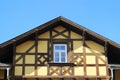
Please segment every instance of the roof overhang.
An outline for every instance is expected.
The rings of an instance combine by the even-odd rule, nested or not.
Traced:
[[[10,64],[0,63],[0,69],[4,69],[11,68],[11,65]]]
[[[120,69],[120,64],[109,64],[109,68],[114,69]]]
[[[58,17],[50,21],[46,22],[46,23],[39,26],[23,34],[21,34],[21,35],[14,38],[1,44],[0,43],[0,48],[2,48],[11,44],[18,41],[18,40],[23,39],[28,36],[36,32],[44,29],[51,25],[56,23],[61,22],[68,24],[79,30],[85,31],[87,33],[97,38],[98,39],[99,39],[112,45],[118,47],[116,48],[120,48],[120,45],[111,40],[104,37],[86,28],[72,21],[61,16]]]

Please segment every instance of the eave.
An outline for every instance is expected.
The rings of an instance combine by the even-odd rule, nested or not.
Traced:
[[[11,67],[11,65],[10,64],[0,63],[0,69],[6,69]]]
[[[120,64],[109,64],[109,68],[116,69],[120,69]]]
[[[85,31],[87,33],[95,37],[96,38],[108,43],[118,48],[120,48],[120,45],[111,40],[100,35],[82,26],[76,23],[72,22],[72,21],[65,18],[61,16],[58,17],[52,20],[47,22],[47,23],[41,25],[31,30],[16,37],[1,44],[0,43],[0,48],[2,48],[11,44],[18,41],[18,40],[23,39],[28,36],[36,32],[37,31],[38,31],[42,30],[55,23],[62,22],[63,22],[70,25],[79,30]]]

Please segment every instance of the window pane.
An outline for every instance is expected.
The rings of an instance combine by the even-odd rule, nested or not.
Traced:
[[[65,56],[65,52],[61,52],[61,57],[64,56]]]
[[[65,62],[65,58],[61,58],[61,62]]]
[[[59,57],[59,52],[55,52],[55,57]]]
[[[59,62],[59,52],[55,52],[55,57],[54,55],[55,62]]]
[[[65,50],[65,46],[61,46],[60,49],[61,50]]]
[[[66,62],[66,60],[65,57],[66,59],[65,52],[61,52],[61,62]]]
[[[60,50],[60,46],[55,46],[55,50]]]
[[[63,63],[67,61],[67,55],[66,51],[67,53],[67,48],[66,44],[55,44],[54,47],[54,61],[57,62],[62,62]]]
[[[55,58],[55,62],[59,62],[59,58]]]

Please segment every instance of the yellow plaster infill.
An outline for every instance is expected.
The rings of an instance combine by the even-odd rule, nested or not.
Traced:
[[[96,53],[104,53],[105,51],[104,50],[104,46],[101,45],[93,41],[85,41],[88,47],[94,51]]]
[[[53,31],[52,32],[52,36],[56,35],[57,33]]]
[[[15,63],[17,64],[23,64],[23,58],[20,59],[20,60]],[[21,55],[16,55],[15,57],[16,61],[20,56],[21,58]]]
[[[53,39],[67,39],[67,38],[61,35],[57,36]]]
[[[96,76],[97,71],[96,70],[96,66],[94,67],[88,67],[86,68],[87,72],[87,76]]]
[[[21,76],[22,74],[22,66],[15,66],[15,73],[14,71],[15,75],[16,76]]]
[[[84,74],[84,67],[81,67],[78,66],[74,67],[74,75],[77,76],[83,76]]]
[[[67,29],[65,28],[64,27],[60,25],[60,26],[55,27],[54,29],[59,32],[61,32]]]
[[[35,55],[25,55],[25,64],[35,64]]]
[[[50,37],[50,32],[48,31],[44,33],[43,33],[38,36],[39,39],[44,38],[45,39],[49,39]]]
[[[103,55],[103,56],[99,56],[100,58],[98,58],[98,64],[105,64],[105,62],[104,61],[106,61],[106,56]],[[104,61],[100,60],[103,59]],[[100,58],[102,58],[100,59]]]
[[[83,48],[82,43],[83,45],[82,41],[73,41],[73,53],[83,53]]]
[[[24,53],[32,46],[33,46],[35,41],[27,41],[21,44],[16,47],[16,52],[19,53]]]
[[[37,67],[37,70],[38,76],[47,76],[47,66],[40,66],[42,67]]]
[[[100,67],[99,65],[99,75],[102,76],[107,76],[106,67],[107,66],[105,66]]]
[[[69,31],[62,33],[67,36],[68,36],[68,32]]]
[[[34,47],[27,53],[35,53],[35,47]]]
[[[30,76],[35,75],[35,70],[33,66],[25,66],[25,76]]]
[[[72,31],[70,33],[71,35],[71,39],[82,39],[82,36],[81,35],[76,33]]]
[[[38,53],[47,53],[48,46],[48,42],[46,41],[41,41],[43,40],[39,41],[38,42]]]
[[[93,57],[92,55],[90,56],[86,56],[86,64],[96,64],[96,58],[93,54]]]

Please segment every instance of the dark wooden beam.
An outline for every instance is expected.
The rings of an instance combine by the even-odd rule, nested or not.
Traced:
[[[34,64],[35,68],[35,75],[39,74],[37,72],[37,59],[38,47],[38,31],[36,31],[35,34],[35,66]]]
[[[83,39],[82,37],[83,41],[82,40],[83,44],[83,56],[84,68],[84,76],[86,77],[87,76],[86,63],[86,56],[85,43],[85,39],[86,35],[85,37],[85,31],[83,31],[82,35]]]
[[[15,62],[16,50],[16,43],[13,43],[13,69],[12,67],[13,70],[11,75],[14,76],[15,72]]]

